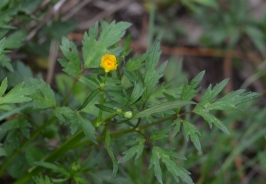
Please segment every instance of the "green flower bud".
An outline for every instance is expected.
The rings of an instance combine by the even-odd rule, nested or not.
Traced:
[[[132,111],[128,111],[124,113],[124,117],[128,119],[132,118],[133,115]]]

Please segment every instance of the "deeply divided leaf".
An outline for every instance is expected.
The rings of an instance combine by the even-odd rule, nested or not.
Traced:
[[[59,61],[63,68],[63,72],[64,71],[68,74],[74,77],[78,77],[79,74],[81,69],[81,65],[78,51],[74,43],[69,41],[66,37],[63,37],[62,40],[62,44],[60,47],[63,53],[67,60],[61,59],[59,59]]]
[[[194,104],[194,102],[190,101],[169,101],[171,102],[166,102],[156,105],[155,105],[152,107],[140,112],[136,114],[133,118],[138,118],[148,116],[154,113],[164,112],[175,108],[183,107],[190,104]]]
[[[84,67],[87,68],[94,68],[99,67],[101,57],[108,52],[109,47],[115,44],[124,36],[125,32],[125,30],[132,24],[125,22],[120,22],[116,24],[115,23],[115,22],[110,23],[109,25],[104,22],[101,22],[102,31],[99,36],[99,38],[97,41],[98,31],[98,23],[97,23],[90,29],[89,34],[84,33],[84,38],[82,43],[83,45],[82,49],[84,62]]]
[[[193,80],[192,78],[192,80],[189,84],[187,80],[185,84],[184,84],[181,96],[182,101],[183,100],[190,100],[194,98],[200,89],[201,88],[197,88],[198,85],[202,79],[205,73],[205,71],[200,72]]]
[[[186,140],[188,141],[189,136],[191,140],[199,152],[202,152],[201,147],[200,140],[199,142],[199,137],[198,137],[200,134],[196,127],[192,124],[188,122],[185,120],[181,120],[183,124],[183,128]]]

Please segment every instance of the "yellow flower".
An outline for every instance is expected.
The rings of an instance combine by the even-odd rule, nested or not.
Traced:
[[[112,70],[116,70],[118,65],[116,59],[116,57],[114,55],[110,54],[106,54],[101,58],[101,62],[100,67],[104,68],[106,73],[107,72],[108,72]]]

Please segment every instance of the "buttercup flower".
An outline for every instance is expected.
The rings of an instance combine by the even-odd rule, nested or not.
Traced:
[[[116,57],[114,55],[110,54],[106,54],[101,58],[101,62],[100,67],[104,68],[106,73],[107,72],[108,72],[112,70],[116,70],[118,65],[116,59]]]

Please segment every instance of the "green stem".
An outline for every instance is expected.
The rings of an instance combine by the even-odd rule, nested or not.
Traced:
[[[5,161],[2,165],[1,169],[0,170],[0,177],[9,165],[20,152],[23,148],[37,136],[43,129],[51,124],[55,119],[54,115],[52,118],[45,123],[34,132],[33,133],[30,138],[26,140],[21,144],[19,149],[16,151],[6,160]]]
[[[100,105],[103,105],[104,103],[104,99],[105,101],[104,96],[104,90],[106,83],[107,76],[108,72],[105,72],[104,81],[103,80],[103,85],[104,86],[100,87]],[[96,123],[96,127],[97,125],[98,127],[102,125],[103,122],[101,122],[102,118],[103,111],[100,109],[99,112]]]
[[[66,96],[63,102],[62,106],[65,106],[66,105],[71,94],[75,86],[82,74],[84,70],[85,69],[81,69],[80,73],[73,83]]]

